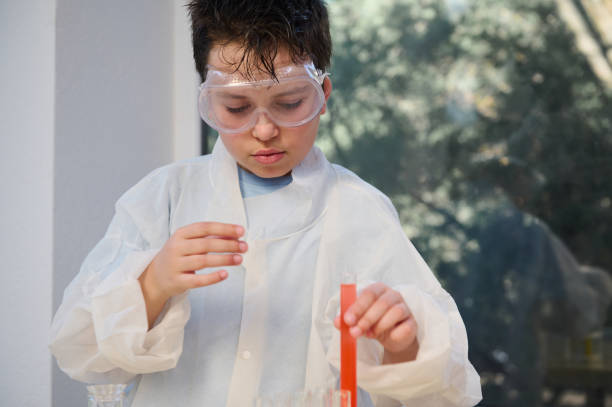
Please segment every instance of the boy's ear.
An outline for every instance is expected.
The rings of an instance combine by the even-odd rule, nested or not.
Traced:
[[[326,112],[327,100],[329,99],[332,89],[332,84],[331,80],[328,75],[324,80],[323,85],[323,89],[325,98],[325,102],[321,110],[320,114],[324,114]]]

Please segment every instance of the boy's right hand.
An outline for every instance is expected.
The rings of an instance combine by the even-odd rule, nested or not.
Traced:
[[[205,274],[196,274],[195,271],[205,268],[212,267],[234,266],[242,263],[242,257],[239,253],[245,253],[248,248],[246,242],[238,240],[244,233],[244,228],[240,226],[215,222],[198,222],[179,228],[168,240],[139,278],[149,315],[149,327],[154,321],[168,299],[189,289],[206,286],[217,283],[227,278],[227,271],[221,270]]]

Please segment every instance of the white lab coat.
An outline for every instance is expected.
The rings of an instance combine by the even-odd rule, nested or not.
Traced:
[[[68,287],[52,324],[50,347],[61,369],[75,379],[92,383],[118,383],[140,378],[132,406],[249,406],[256,394],[330,386],[337,380],[339,363],[339,335],[332,322],[337,313],[341,271],[354,271],[360,287],[379,280],[401,291],[417,322],[420,348],[415,361],[392,365],[381,365],[383,350],[378,342],[366,338],[358,341],[358,380],[361,405],[397,405],[397,400],[408,406],[474,406],[481,398],[479,378],[468,359],[466,330],[453,299],[442,288],[402,230],[396,212],[387,197],[344,168],[330,164],[315,146],[293,173],[293,183],[272,193],[242,200],[239,189],[236,163],[219,140],[211,155],[166,166],[151,173],[119,199],[109,231],[87,257],[80,272]],[[146,311],[138,277],[173,232],[181,226],[204,220],[247,225],[245,239],[250,246],[241,266],[228,268],[229,279],[215,285],[198,289],[172,298],[151,330],[147,330]]]

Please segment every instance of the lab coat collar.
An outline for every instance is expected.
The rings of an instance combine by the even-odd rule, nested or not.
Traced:
[[[326,211],[329,191],[336,181],[336,175],[332,167],[318,147],[314,146],[300,164],[293,169],[291,184],[272,193],[256,198],[267,200],[269,205],[281,205],[285,209],[291,207],[293,211],[287,216],[279,217],[277,222],[271,222],[265,230],[251,230],[247,227],[247,237],[268,240],[282,239],[292,234],[307,229],[320,220]],[[238,176],[237,163],[224,146],[223,141],[219,137],[213,149],[211,163],[210,179],[214,192],[209,218],[217,221],[238,224],[247,226],[247,219],[243,199],[240,192]]]

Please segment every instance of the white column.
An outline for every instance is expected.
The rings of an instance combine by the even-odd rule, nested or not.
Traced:
[[[0,276],[0,356],[3,361],[0,384],[0,405],[78,407],[86,404],[84,384],[73,381],[58,370],[47,348],[50,321],[61,300],[64,288],[75,275],[86,254],[103,234],[112,215],[114,202],[123,192],[150,171],[173,160],[199,154],[199,123],[195,104],[197,79],[192,61],[188,21],[182,0],[164,2],[107,0],[32,0],[27,2],[0,2],[0,185],[2,192],[0,207],[0,257],[3,261]]]
[[[53,215],[53,169],[54,155],[53,136],[54,114],[54,93],[55,1],[0,1],[0,118],[0,237],[0,258],[2,262],[0,277],[0,357],[2,363],[0,385],[0,406],[51,407],[51,358],[47,349],[47,336],[52,313]]]
[[[57,0],[55,165],[54,180],[54,311],[60,303],[64,289],[77,273],[84,258],[104,233],[113,214],[114,203],[123,192],[152,170],[173,160],[174,64],[174,19],[172,2],[141,0],[126,1],[120,0]],[[86,402],[84,385],[71,380],[55,367],[53,375],[53,406],[82,407]]]

